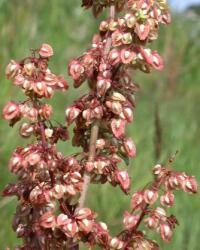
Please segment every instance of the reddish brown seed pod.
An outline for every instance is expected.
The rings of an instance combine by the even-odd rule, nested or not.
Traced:
[[[139,191],[135,193],[134,193],[131,198],[131,208],[134,210],[140,209],[140,207],[142,204],[144,200],[143,195],[143,193]]]
[[[169,192],[165,192],[160,198],[160,202],[162,206],[171,207],[174,203],[174,194],[172,192],[168,191]]]
[[[116,176],[117,180],[119,183],[123,191],[127,192],[130,188],[130,178],[127,171],[116,171]]]
[[[51,213],[53,212],[47,212],[41,216],[39,220],[40,227],[41,226],[45,228],[54,228],[56,225],[56,218],[54,214]]]
[[[158,198],[158,194],[157,190],[151,189],[146,189],[144,192],[144,200],[146,203],[151,205],[155,203]]]
[[[172,230],[169,224],[165,223],[161,223],[160,226],[160,230],[159,228],[160,232],[160,235],[163,241],[167,243],[170,241],[171,241],[173,234]]]
[[[198,185],[196,180],[194,176],[190,176],[186,177],[186,178],[184,182],[183,187],[183,188],[185,192],[193,193],[197,193],[198,189]]]
[[[20,111],[20,107],[18,103],[12,102],[10,102],[4,107],[3,112],[3,116],[5,120],[10,120],[20,117],[21,113]]]
[[[34,126],[32,126],[32,125],[27,123],[23,123],[20,129],[20,135],[25,138],[27,138],[31,136],[33,134],[34,130]]]
[[[39,50],[40,57],[41,56],[45,58],[47,58],[53,56],[54,53],[52,47],[48,44],[42,44],[42,45]]]
[[[132,139],[130,138],[126,138],[125,140],[124,138],[123,144],[123,148],[125,152],[129,157],[134,158],[136,155],[136,147]]]
[[[121,119],[112,119],[111,124],[111,128],[113,133],[116,138],[119,138],[123,136],[125,132],[125,129],[126,121]]]
[[[138,216],[140,215],[133,215],[129,213],[126,211],[124,214],[124,216],[123,223],[126,229],[131,229],[136,226],[140,217]]]
[[[9,64],[7,65],[6,70],[6,75],[7,79],[11,79],[15,77],[20,74],[21,70],[21,69],[20,65],[16,62],[17,61],[11,60]]]
[[[139,39],[143,41],[144,40],[148,37],[150,30],[150,25],[148,23],[144,24],[138,24],[137,22],[136,27],[136,29],[135,30],[139,38]]]

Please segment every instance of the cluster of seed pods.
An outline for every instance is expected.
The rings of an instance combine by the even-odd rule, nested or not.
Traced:
[[[146,235],[139,227],[142,221],[147,228],[157,231],[164,242],[169,242],[172,237],[174,228],[178,222],[174,215],[167,216],[166,209],[174,204],[174,190],[178,189],[191,193],[197,193],[197,184],[194,177],[172,170],[170,166],[156,165],[153,169],[154,181],[143,189],[136,192],[131,196],[131,210],[125,212],[122,222],[124,230],[116,236],[112,236],[104,222],[98,222],[96,213],[85,207],[81,201],[89,182],[97,184],[109,183],[113,186],[118,185],[126,195],[130,193],[131,179],[126,168],[121,166],[128,165],[129,159],[136,157],[136,147],[132,139],[126,136],[125,130],[127,125],[133,122],[135,105],[134,95],[138,90],[138,85],[132,81],[130,69],[138,69],[147,73],[153,69],[162,70],[163,62],[158,53],[147,48],[148,44],[157,38],[159,24],[168,24],[171,20],[165,0],[83,0],[82,5],[87,8],[91,7],[96,17],[104,8],[109,7],[109,18],[101,22],[98,34],[94,35],[91,48],[78,58],[71,61],[68,67],[69,75],[74,79],[74,87],[78,88],[83,83],[87,81],[89,88],[89,92],[75,101],[72,105],[65,109],[66,119],[66,125],[54,125],[51,120],[52,106],[43,102],[43,98],[52,98],[56,90],[65,91],[69,86],[62,76],[58,76],[52,73],[48,67],[48,62],[54,51],[49,44],[43,44],[38,50],[32,50],[32,55],[19,62],[12,60],[7,67],[6,72],[7,78],[12,80],[13,84],[21,88],[27,99],[22,102],[8,102],[3,111],[3,117],[13,126],[22,119],[26,119],[19,129],[20,134],[23,138],[36,137],[36,142],[23,147],[19,147],[14,151],[9,163],[9,168],[18,178],[17,184],[8,184],[2,193],[6,196],[16,195],[19,201],[13,221],[13,228],[16,232],[18,237],[23,239],[24,245],[14,250],[60,249],[79,250],[79,242],[85,243],[88,248],[97,246],[105,250],[159,250],[157,242],[148,239]],[[68,137],[67,127],[74,123],[73,146],[82,147],[82,152],[68,156],[63,155],[55,149],[58,140],[66,141]],[[125,14],[116,16],[115,13],[123,10]]]

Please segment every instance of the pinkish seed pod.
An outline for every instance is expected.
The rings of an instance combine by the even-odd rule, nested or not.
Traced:
[[[174,174],[170,176],[166,184],[172,189],[183,189],[185,181],[186,176],[185,175],[184,173],[174,173]]]
[[[99,161],[95,161],[94,164],[95,172],[97,172],[99,174],[103,174],[103,171],[106,166],[107,166],[107,162],[105,161],[97,160]]]
[[[39,109],[39,113],[45,120],[49,120],[52,114],[52,110],[53,110],[51,105],[47,104],[44,104],[40,110]]]
[[[11,102],[7,103],[3,110],[3,118],[6,120],[12,120],[12,119],[20,117],[21,113],[20,111],[19,104],[14,102]]]
[[[126,23],[129,28],[133,28],[135,25],[137,20],[135,16],[130,14],[127,14],[125,17]]]
[[[27,123],[23,123],[20,129],[20,135],[25,138],[27,138],[31,136],[33,134],[34,130],[34,126],[32,126],[32,125]]]
[[[156,201],[158,198],[158,191],[156,190],[150,189],[146,189],[144,192],[144,199],[147,204],[153,205]]]
[[[132,36],[130,32],[126,33],[124,33],[122,37],[122,43],[126,45],[129,44],[131,44],[132,40]]]
[[[14,85],[19,86],[23,86],[23,85],[25,81],[25,77],[23,75],[19,74],[16,76],[15,77],[13,81]]]
[[[120,93],[118,92],[113,92],[110,97],[110,99],[112,99],[114,101],[121,102],[125,102],[126,101],[126,97]]]
[[[102,222],[99,222],[98,224],[103,230],[108,231],[108,225],[107,227],[106,223]]]
[[[81,110],[75,107],[76,106],[73,106],[66,108],[65,112],[68,125],[69,125],[77,118],[81,111]]]
[[[111,249],[114,249],[119,250],[123,248],[124,244],[121,240],[116,237],[115,237],[111,239],[110,244]]]
[[[198,189],[198,185],[196,180],[194,176],[190,176],[186,177],[186,178],[184,182],[184,186],[183,187],[185,192],[194,193],[194,194],[197,193]]]
[[[123,144],[123,148],[125,152],[129,157],[134,158],[136,155],[136,147],[132,139],[130,138],[128,138],[124,140]]]
[[[53,194],[53,197],[56,199],[61,199],[64,195],[64,194],[66,191],[66,187],[64,185],[60,184],[56,184],[52,190]]]
[[[160,219],[165,220],[166,218],[166,212],[163,208],[159,207],[158,207],[154,210],[154,214],[160,221]]]
[[[152,53],[152,57],[153,63],[152,63],[154,68],[158,70],[162,70],[164,66],[164,63],[162,57],[156,52],[158,51],[153,51]]]
[[[162,23],[166,24],[170,24],[171,22],[171,16],[169,12],[167,13],[162,14],[161,19],[162,17],[161,21],[162,19]]]
[[[124,224],[126,229],[130,229],[134,227],[134,225],[135,227],[137,223],[139,218],[139,215],[132,215],[126,211],[124,214],[123,224]]]
[[[80,173],[76,171],[77,172],[73,172],[70,177],[71,182],[74,184],[76,184],[80,182],[81,180],[82,182],[82,177]]]
[[[76,60],[72,60],[69,66],[69,71],[70,77],[71,75],[74,80],[78,80],[81,76],[82,75],[84,74],[85,70],[83,66],[77,61]]]
[[[148,37],[150,30],[150,26],[147,22],[147,24],[142,24],[136,23],[136,28],[135,30],[138,36],[141,41],[146,40],[147,36]]]
[[[162,206],[171,207],[174,203],[174,195],[173,193],[168,191],[169,192],[165,192],[160,198],[160,202]]]
[[[124,18],[118,18],[118,23],[121,29],[122,27],[122,29],[125,28],[126,28],[126,23]]]
[[[161,166],[163,165],[158,164],[154,166],[152,171],[153,171],[154,176],[158,179],[160,179],[165,175],[166,171],[167,170],[163,167]]]
[[[22,162],[23,160],[21,156],[17,154],[14,154],[12,158],[10,159],[9,164],[9,170],[14,173],[16,173],[20,168],[21,166],[22,168]]]
[[[39,50],[40,57],[41,56],[47,58],[53,56],[54,53],[52,47],[48,44],[42,44],[42,45]]]
[[[57,218],[57,224],[58,226],[62,226],[68,224],[70,221],[67,215],[65,214],[59,214],[59,216]]]
[[[121,60],[124,64],[128,64],[135,59],[136,59],[136,53],[128,50],[127,49],[123,49],[121,52],[120,57],[121,55]]]
[[[27,91],[29,91],[33,89],[33,87],[34,83],[26,79],[25,79],[22,85],[22,88]]]
[[[123,110],[123,112],[124,116],[127,121],[127,122],[131,123],[133,120],[133,112],[131,108],[127,107],[126,106]]]
[[[21,71],[20,66],[18,63],[13,60],[12,59],[8,65],[7,64],[6,71],[6,75],[7,79],[11,79],[18,75],[20,72]]]
[[[110,51],[109,56],[109,60],[112,66],[113,64],[113,66],[120,62],[121,58],[120,59],[120,54],[119,50],[115,49],[114,49]]]
[[[31,76],[35,70],[35,65],[32,63],[27,63],[25,64],[23,69],[26,75]]]
[[[45,92],[46,86],[46,85],[44,81],[39,81],[41,82],[35,82],[33,86],[33,88],[34,92],[40,96],[43,96]]]
[[[93,114],[91,110],[92,109],[87,109],[82,112],[82,116],[87,122],[87,124],[90,124],[91,123],[93,118]]]
[[[37,121],[38,116],[38,112],[37,109],[33,108],[28,108],[24,110],[26,112],[22,114],[25,116],[23,117],[25,117],[31,121],[33,122]]]
[[[106,106],[115,114],[119,115],[122,111],[122,106],[120,102],[116,101],[111,101],[113,102],[109,101],[106,101]]]
[[[102,21],[100,24],[100,28],[99,26],[100,31],[103,31],[104,32],[108,30],[108,22],[106,21]]]
[[[160,226],[160,235],[162,240],[167,243],[170,241],[171,241],[173,234],[172,229],[169,224],[165,223],[161,223]]]
[[[106,143],[104,139],[98,139],[96,142],[96,149],[102,149],[100,150],[104,149]]]
[[[140,209],[141,204],[142,206],[143,200],[143,196],[142,192],[137,192],[133,194],[131,200],[131,208],[134,210]]]
[[[65,80],[63,76],[59,76],[58,75],[57,80],[56,88],[62,91],[63,91],[67,90],[69,86],[67,81]]]
[[[33,166],[40,162],[41,159],[40,154],[36,153],[32,153],[27,156],[29,157],[26,157],[27,162],[32,166]]]
[[[130,178],[127,171],[118,171],[120,170],[116,171],[116,176],[119,183],[123,191],[127,192],[130,188]]]
[[[56,75],[55,75],[52,73],[51,72],[48,68],[45,73],[44,80],[48,86],[52,86],[52,87],[56,86],[57,82],[57,78]]]
[[[117,29],[118,23],[115,21],[111,20],[109,23],[108,27],[110,31],[115,31]]]
[[[53,134],[54,130],[53,132],[53,129],[47,128],[45,130],[45,134],[46,138],[51,138]],[[51,163],[50,165],[51,167],[52,165],[53,169],[55,164],[51,165]]]
[[[75,196],[76,194],[76,190],[74,186],[72,185],[66,185],[65,187],[66,193],[67,193],[72,196]]]
[[[92,215],[92,211],[88,208],[80,208],[82,209],[77,209],[75,212],[76,219],[81,220],[85,219],[91,216]]]
[[[101,119],[103,116],[103,110],[102,106],[99,106],[93,109],[93,114],[94,118],[99,119]]]
[[[113,32],[112,35],[112,45],[115,47],[122,45],[122,43],[123,33],[122,33],[118,30],[117,30]]]
[[[53,212],[47,212],[41,216],[39,220],[39,222],[40,226],[41,226],[45,228],[54,228],[56,225],[56,219],[54,214],[51,213]]]
[[[159,221],[157,217],[155,216],[151,216],[153,217],[146,218],[144,221],[145,225],[150,229],[154,229],[153,230],[157,229],[159,225]]]
[[[44,89],[44,96],[49,99],[53,97],[54,93],[54,91],[52,87],[48,86]]]
[[[76,222],[71,220],[72,221],[62,227],[63,232],[69,237],[72,238],[74,237],[77,232],[78,234],[79,229],[77,224]]]
[[[79,230],[82,231],[87,234],[90,232],[91,232],[91,231],[93,227],[93,222],[92,220],[84,219],[79,221],[78,220]]]
[[[111,83],[109,79],[99,78],[97,82],[97,92],[99,96],[104,96],[109,88],[111,87]]]
[[[142,47],[140,47],[140,53],[142,53],[138,55],[139,59],[146,61],[148,64],[152,65],[153,63],[152,53],[151,49],[145,49]]]
[[[92,171],[94,168],[94,162],[86,162],[85,168],[87,172],[92,172]]]
[[[67,169],[77,165],[78,163],[78,162],[75,157],[70,156],[66,158],[63,164],[63,168],[64,168],[66,172],[67,170]]]
[[[125,131],[125,129],[126,121],[121,119],[112,119],[111,122],[111,128],[113,133],[116,138],[120,138],[124,135]]]

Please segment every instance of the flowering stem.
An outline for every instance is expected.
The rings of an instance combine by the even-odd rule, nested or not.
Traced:
[[[46,149],[47,148],[47,144],[45,134],[44,126],[43,122],[39,122],[40,129],[41,135],[41,140],[43,148]]]
[[[91,132],[90,141],[89,152],[88,161],[94,161],[95,154],[96,152],[96,141],[98,138],[99,126],[99,122],[97,121],[92,125]],[[81,196],[79,202],[79,208],[82,208],[84,205],[90,181],[90,177],[89,175],[85,173],[84,178],[84,182],[82,191]],[[106,57],[108,54],[110,50],[112,43],[112,41],[110,33],[108,31],[108,35],[104,49],[103,56],[104,57]],[[114,19],[115,15],[115,6],[112,5],[109,9],[109,17],[112,21]]]
[[[98,138],[99,128],[99,121],[95,121],[97,122],[94,122],[91,128],[90,142],[89,146],[89,150],[88,161],[92,162],[94,160],[96,152],[96,142]],[[86,172],[84,175],[84,180],[83,187],[80,198],[78,208],[83,208],[84,206],[85,201],[86,197],[90,182],[90,177]],[[108,36],[106,42],[103,53],[103,58],[105,58],[108,54],[111,48],[112,42],[112,40],[110,32],[108,32]],[[115,16],[115,6],[112,5],[109,9],[109,16],[110,20],[113,20]],[[79,244],[77,244],[75,249],[79,249]],[[72,247],[71,249],[73,249]]]
[[[41,141],[44,151],[47,147],[47,143],[45,133],[44,124],[41,120],[41,118],[39,115],[38,124],[40,128],[41,137]],[[37,97],[36,97],[32,99],[33,107],[36,108],[39,112],[39,107]]]
[[[89,152],[88,161],[94,161],[96,150],[96,142],[98,137],[99,127],[99,123],[96,121],[92,126],[91,131],[90,144],[89,148]],[[81,196],[79,202],[79,208],[83,208],[85,201],[88,189],[88,188],[90,181],[90,177],[89,175],[85,173],[84,178],[84,182],[82,191]]]

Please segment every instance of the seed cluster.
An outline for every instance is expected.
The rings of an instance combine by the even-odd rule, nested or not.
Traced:
[[[134,121],[135,100],[134,96],[140,87],[131,79],[130,69],[139,70],[148,73],[153,69],[159,70],[163,69],[163,61],[157,51],[153,51],[146,47],[157,38],[159,24],[167,24],[171,21],[165,0],[83,0],[82,5],[86,8],[92,8],[96,17],[104,8],[109,7],[111,16],[106,20],[101,22],[98,34],[94,35],[91,48],[78,58],[71,61],[67,69],[74,82],[74,87],[78,88],[82,84],[87,81],[89,88],[89,92],[76,100],[73,104],[65,109],[66,125],[54,124],[51,119],[53,108],[48,104],[43,102],[44,98],[52,98],[56,90],[66,91],[68,84],[64,77],[53,74],[48,67],[49,58],[53,55],[53,50],[50,45],[44,44],[38,49],[32,51],[32,55],[19,62],[12,60],[6,68],[6,75],[17,87],[21,88],[27,99],[22,102],[11,101],[4,107],[3,116],[13,127],[20,119],[25,119],[18,131],[23,138],[35,137],[35,142],[23,147],[19,147],[13,152],[9,164],[9,170],[17,176],[17,183],[7,185],[3,192],[5,196],[17,196],[18,204],[13,221],[13,227],[18,237],[23,239],[23,246],[14,250],[49,250],[64,249],[75,250],[79,249],[79,242],[85,243],[88,248],[97,246],[105,250],[159,250],[158,244],[148,238],[146,234],[139,227],[142,222],[149,229],[154,230],[159,233],[162,240],[168,243],[172,238],[173,230],[178,222],[174,215],[168,216],[166,210],[174,204],[174,190],[182,190],[189,193],[197,193],[197,183],[194,177],[175,171],[171,168],[171,162],[165,166],[157,165],[153,167],[153,181],[142,189],[135,192],[131,197],[130,211],[125,211],[122,222],[124,229],[116,236],[111,235],[106,224],[97,220],[97,214],[89,208],[80,206],[80,201],[85,189],[85,176],[89,177],[91,183],[100,184],[108,183],[114,186],[118,185],[125,194],[130,194],[131,180],[125,165],[129,165],[129,159],[136,157],[136,146],[132,139],[126,135],[126,126]],[[65,141],[69,139],[67,128],[74,123],[72,144],[82,148],[81,152],[66,157],[56,149],[56,145],[59,140]],[[97,140],[92,141],[94,124],[98,129]],[[124,15],[115,17],[114,11],[125,11]],[[91,147],[93,152],[91,158]]]

